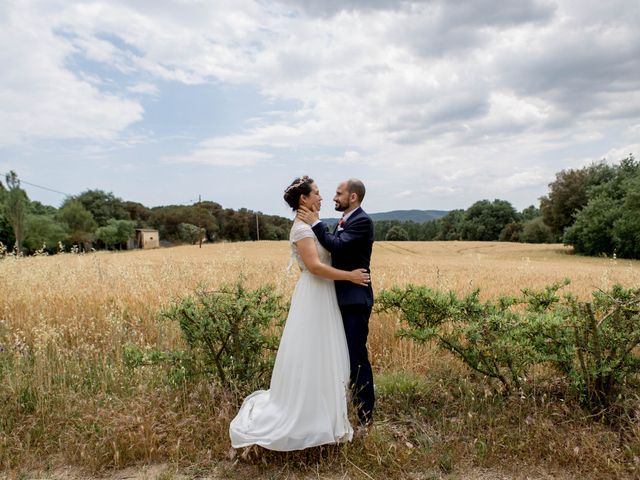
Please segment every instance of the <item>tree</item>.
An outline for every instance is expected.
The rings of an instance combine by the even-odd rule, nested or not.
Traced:
[[[416,241],[420,240],[421,232],[422,234],[421,224],[411,220],[407,220],[400,223],[400,228],[407,233],[407,240]]]
[[[390,241],[405,241],[409,240],[409,236],[406,230],[401,227],[397,225],[394,226],[387,232],[385,240]]]
[[[640,176],[640,164],[635,159],[633,155],[631,155],[621,160],[619,164],[608,167],[610,170],[609,176],[598,183],[593,185],[589,189],[589,199],[594,198],[599,195],[603,195],[614,200],[622,202],[627,194],[630,186],[629,181]]]
[[[104,244],[107,249],[110,249],[118,246],[119,248],[126,245],[129,239],[135,235],[135,222],[128,220],[124,220],[108,219],[107,225],[97,228],[95,232],[95,238]]]
[[[58,243],[65,241],[68,235],[65,224],[59,222],[51,215],[38,215],[28,214],[26,221],[26,235],[24,245],[30,253],[41,249],[44,245],[49,253],[54,253],[57,249]]]
[[[15,171],[10,171],[5,177],[8,190],[4,196],[4,215],[12,228],[15,240],[15,247],[18,252],[22,252],[22,246],[25,235],[26,218],[29,202],[26,192],[20,188],[20,182]]]
[[[465,219],[465,211],[461,209],[451,211],[444,216],[437,220],[439,227],[439,232],[435,239],[438,240],[460,240],[462,237],[462,230]]]
[[[436,239],[438,235],[439,231],[439,224],[437,220],[430,220],[422,223],[422,231],[420,240],[424,240],[428,241]]]
[[[261,240],[287,240],[292,221],[280,216],[267,215],[242,208],[237,211],[230,209],[224,209],[216,202],[204,201],[190,206],[166,206],[153,208],[147,223],[157,229],[163,238],[175,241],[184,241],[179,231],[179,225],[183,223],[192,225],[205,230],[205,237],[210,241],[226,240],[233,241],[245,241],[257,239],[259,230]]]
[[[483,200],[476,202],[465,212],[464,221],[462,228],[462,239],[467,240],[471,240],[490,241],[499,240],[500,234],[507,224],[518,221],[518,213],[509,202],[502,200],[496,199],[492,202],[487,200]]]
[[[260,236],[260,240],[288,240],[289,236],[289,232],[292,222],[286,218],[273,215],[264,215],[258,212],[259,216]]]
[[[184,223],[178,224],[178,238],[182,241],[186,243],[193,244],[197,243],[200,239],[204,237],[204,229],[192,224]]]
[[[7,194],[7,192],[1,180],[0,183],[0,243],[6,246],[13,245],[15,242],[15,237],[13,234],[13,230],[9,222],[4,213],[4,209],[5,201]]]
[[[204,208],[199,205],[191,206],[173,206],[157,207],[152,209],[148,223],[158,230],[162,238],[174,240],[180,240],[179,236],[178,227],[181,223],[188,223],[205,229],[207,238],[214,240],[219,231],[218,221],[208,208]],[[240,240],[248,240],[248,238],[243,238]]]
[[[565,244],[573,245],[575,252],[590,255],[597,255],[601,253],[614,254],[615,245],[613,239],[613,230],[614,222],[622,215],[622,207],[614,200],[603,195],[590,200],[587,204],[578,214],[574,223],[565,230],[563,240]]]
[[[54,206],[45,205],[38,201],[31,201],[28,209],[30,214],[35,215],[47,215],[52,216],[56,214],[57,210]]]
[[[526,222],[534,219],[540,216],[541,216],[541,212],[539,208],[535,207],[534,205],[530,205],[530,206],[526,208],[522,211],[520,215],[523,222]]]
[[[125,201],[124,206],[128,213],[130,219],[136,222],[137,227],[146,227],[149,219],[151,215],[151,210],[140,203],[136,202],[129,201]]]
[[[260,226],[260,240],[279,240],[287,237],[283,237],[283,231],[281,227],[276,226],[269,222],[261,221]],[[263,217],[260,218],[263,219]]]
[[[82,245],[85,250],[89,250],[94,237],[94,233],[98,225],[89,211],[85,209],[81,202],[75,200],[71,200],[64,203],[58,213],[58,220],[66,224],[69,232],[68,240],[73,244]]]
[[[110,219],[107,224],[115,224],[117,229],[117,235],[116,239],[118,245],[127,247],[126,245],[130,239],[132,239],[135,235],[135,222],[130,220],[122,220]]]
[[[3,208],[0,208],[0,241],[3,245],[7,246],[15,244],[15,237],[13,234],[13,230],[6,217],[2,213]],[[2,207],[3,203],[0,203],[0,207]]]
[[[130,220],[130,216],[126,206],[122,199],[116,197],[110,192],[105,192],[101,190],[88,190],[67,201],[79,201],[85,209],[90,212],[98,226],[106,226],[109,219],[126,220]]]
[[[117,226],[112,224],[108,224],[97,228],[95,232],[95,238],[98,242],[102,243],[107,250],[109,250],[114,247],[117,243]]]
[[[251,240],[251,224],[255,225],[255,219],[252,223],[252,218],[247,215],[247,209],[240,209],[237,213],[232,209],[225,209],[222,214],[221,229],[221,234],[223,238],[232,241],[244,241]]]
[[[208,213],[213,221],[202,226],[206,229],[206,238],[210,241],[215,241],[222,238],[221,231],[221,217],[222,219],[224,209],[221,205],[215,202],[207,201],[197,203],[198,208]],[[282,217],[273,217],[269,216],[265,219],[264,215],[261,219],[261,230],[272,218],[283,220]],[[288,239],[290,225],[290,221],[289,224],[286,228],[284,234],[278,237],[278,239]],[[280,229],[278,235],[283,233]],[[278,223],[277,219],[274,223]]]
[[[540,198],[540,208],[545,224],[549,226],[552,232],[558,239],[562,237],[564,230],[573,223],[576,215],[587,203],[589,199],[589,190],[608,181],[613,177],[615,172],[613,168],[603,163],[596,163],[587,167],[576,170],[571,169],[562,171],[556,174],[556,180],[549,184],[549,194]]]
[[[622,212],[620,218],[614,222],[613,233],[613,238],[616,255],[626,258],[640,258],[640,174],[633,178],[628,178],[625,183],[624,187],[626,194],[624,198]]]
[[[390,229],[400,224],[400,222],[396,220],[378,220],[374,222],[374,235],[376,241],[381,241],[386,240],[386,236]]]
[[[573,246],[576,252],[591,255],[607,254],[630,258],[640,258],[640,188],[640,165],[631,154],[617,165],[612,166],[607,180],[591,186],[588,190],[588,201],[585,207],[576,214],[574,223],[566,229],[563,239],[565,243]]]
[[[539,216],[524,223],[522,231],[519,237],[519,241],[527,243],[550,243],[554,242],[555,238],[550,229],[544,222],[541,216]]]
[[[523,224],[519,222],[511,222],[506,225],[501,231],[499,235],[499,241],[510,242],[516,242],[520,241],[520,235],[523,229]]]

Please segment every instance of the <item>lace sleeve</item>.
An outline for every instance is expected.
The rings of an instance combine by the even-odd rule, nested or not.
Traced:
[[[290,241],[294,243],[304,238],[312,238],[316,236],[313,231],[309,225],[305,223],[296,223],[292,228],[290,234]]]

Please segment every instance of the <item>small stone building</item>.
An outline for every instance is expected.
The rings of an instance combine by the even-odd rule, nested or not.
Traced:
[[[159,234],[158,230],[152,229],[136,229],[136,244],[137,248],[146,249],[159,248],[160,245],[159,240]]]

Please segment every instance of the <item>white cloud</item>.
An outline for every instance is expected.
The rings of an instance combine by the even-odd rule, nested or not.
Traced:
[[[640,159],[640,143],[637,142],[635,143],[628,144],[622,147],[613,148],[604,153],[601,158],[611,162],[617,162],[622,159],[626,158],[632,153],[636,159],[636,160]]]
[[[431,187],[428,191],[432,194],[438,196],[448,196],[453,195],[457,193],[459,193],[459,189],[449,186],[436,186],[435,187]]]
[[[257,150],[243,149],[231,149],[219,148],[203,145],[188,156],[166,157],[162,160],[166,163],[192,163],[216,166],[242,167],[253,166],[262,161],[270,159],[272,155]]]
[[[514,173],[506,177],[502,181],[503,185],[508,189],[512,189],[549,182],[549,173],[539,168],[533,168]]]
[[[11,48],[3,48],[0,54],[0,63],[3,67],[0,71],[0,146],[18,143],[35,138],[60,139],[81,138],[111,139],[142,117],[142,108],[137,102],[100,89],[71,72],[65,64],[74,51],[71,45],[52,31],[56,24],[56,5],[36,5],[42,9],[29,8],[28,2],[16,2],[4,5],[0,23],[0,43]]]
[[[143,94],[141,95],[158,96],[159,94],[159,90],[157,86],[153,84],[149,83],[137,83],[137,84],[127,87],[127,90],[132,93]]]
[[[599,117],[608,122],[614,121],[624,105],[629,116],[633,114],[635,80],[627,80],[628,88],[617,93],[601,93],[602,85],[596,81],[586,84],[592,89],[563,96],[557,88],[571,88],[576,73],[564,67],[557,72],[566,76],[554,79],[547,69],[536,72],[526,66],[527,57],[541,65],[565,65],[568,52],[554,48],[570,19],[552,17],[554,8],[538,3],[530,19],[541,24],[530,23],[527,16],[514,11],[511,20],[490,18],[484,23],[468,14],[460,27],[481,25],[507,25],[504,29],[482,29],[482,41],[468,44],[468,53],[460,56],[425,58],[416,55],[411,43],[397,31],[407,20],[422,26],[433,23],[428,9],[390,11],[349,9],[330,18],[294,19],[284,25],[274,22],[272,34],[264,39],[264,48],[256,54],[254,68],[261,73],[260,86],[266,94],[300,100],[305,121],[294,118],[276,127],[254,129],[232,137],[241,146],[256,146],[282,143],[276,131],[287,130],[290,141],[329,146],[354,145],[364,150],[382,152],[390,144],[405,145],[404,158],[416,156],[410,145],[422,146],[423,158],[430,152],[435,137],[448,156],[463,152],[466,144],[482,143],[486,147],[476,154],[494,159],[497,151],[510,144],[537,150],[560,146],[562,136],[568,145],[572,137],[566,133],[573,123],[579,128],[583,120],[570,114],[581,109],[584,118]],[[612,50],[608,47],[593,50],[594,56],[585,57],[572,65],[600,64]],[[593,33],[589,28],[575,31],[573,44]],[[509,62],[520,66],[512,70],[520,75],[509,75]],[[580,102],[586,98],[592,103],[585,107]],[[529,78],[523,83],[521,72],[526,72]],[[560,125],[564,132],[554,133]],[[459,154],[457,162],[466,162]],[[618,100],[622,107],[614,108]]]
[[[634,20],[640,13],[638,1],[613,0],[605,5],[594,0],[462,1],[285,1],[220,0],[213,2],[119,2],[14,2],[2,7],[0,41],[11,47],[0,52],[0,63],[13,67],[0,70],[0,146],[28,139],[84,138],[122,142],[136,137],[131,128],[144,117],[143,101],[162,99],[161,83],[251,86],[266,98],[292,106],[249,118],[244,128],[192,142],[192,151],[166,155],[165,162],[250,167],[298,154],[322,168],[339,165],[376,171],[387,196],[409,191],[428,202],[429,195],[450,197],[464,206],[479,195],[505,187],[518,199],[518,192],[549,183],[554,172],[602,152],[613,155],[634,146],[640,117],[640,33]]]
[[[397,192],[393,195],[395,198],[402,199],[406,199],[412,197],[414,194],[415,193],[411,190],[406,190],[398,192]]]
[[[630,139],[635,138],[640,138],[640,123],[636,123],[638,124],[632,124],[628,126],[626,128],[624,133],[626,137]]]

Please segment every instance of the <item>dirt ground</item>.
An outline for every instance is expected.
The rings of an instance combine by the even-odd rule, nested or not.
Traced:
[[[2,479],[39,480],[202,480],[239,479],[249,478],[253,480],[272,479],[294,479],[309,480],[314,479],[337,480],[347,480],[353,478],[363,479],[374,478],[363,472],[355,476],[344,475],[309,475],[301,477],[290,474],[280,475],[280,472],[268,471],[256,478],[254,470],[250,473],[237,463],[228,462],[224,464],[220,464],[206,473],[199,474],[179,471],[167,464],[157,464],[111,472],[102,476],[88,476],[74,467],[59,469],[49,472],[32,472],[15,476],[3,476]],[[472,468],[462,471],[458,471],[447,474],[433,471],[423,472],[416,472],[406,480],[569,480],[576,477],[556,472],[552,473],[546,472],[536,469],[516,474],[503,472],[494,469],[480,468]]]

